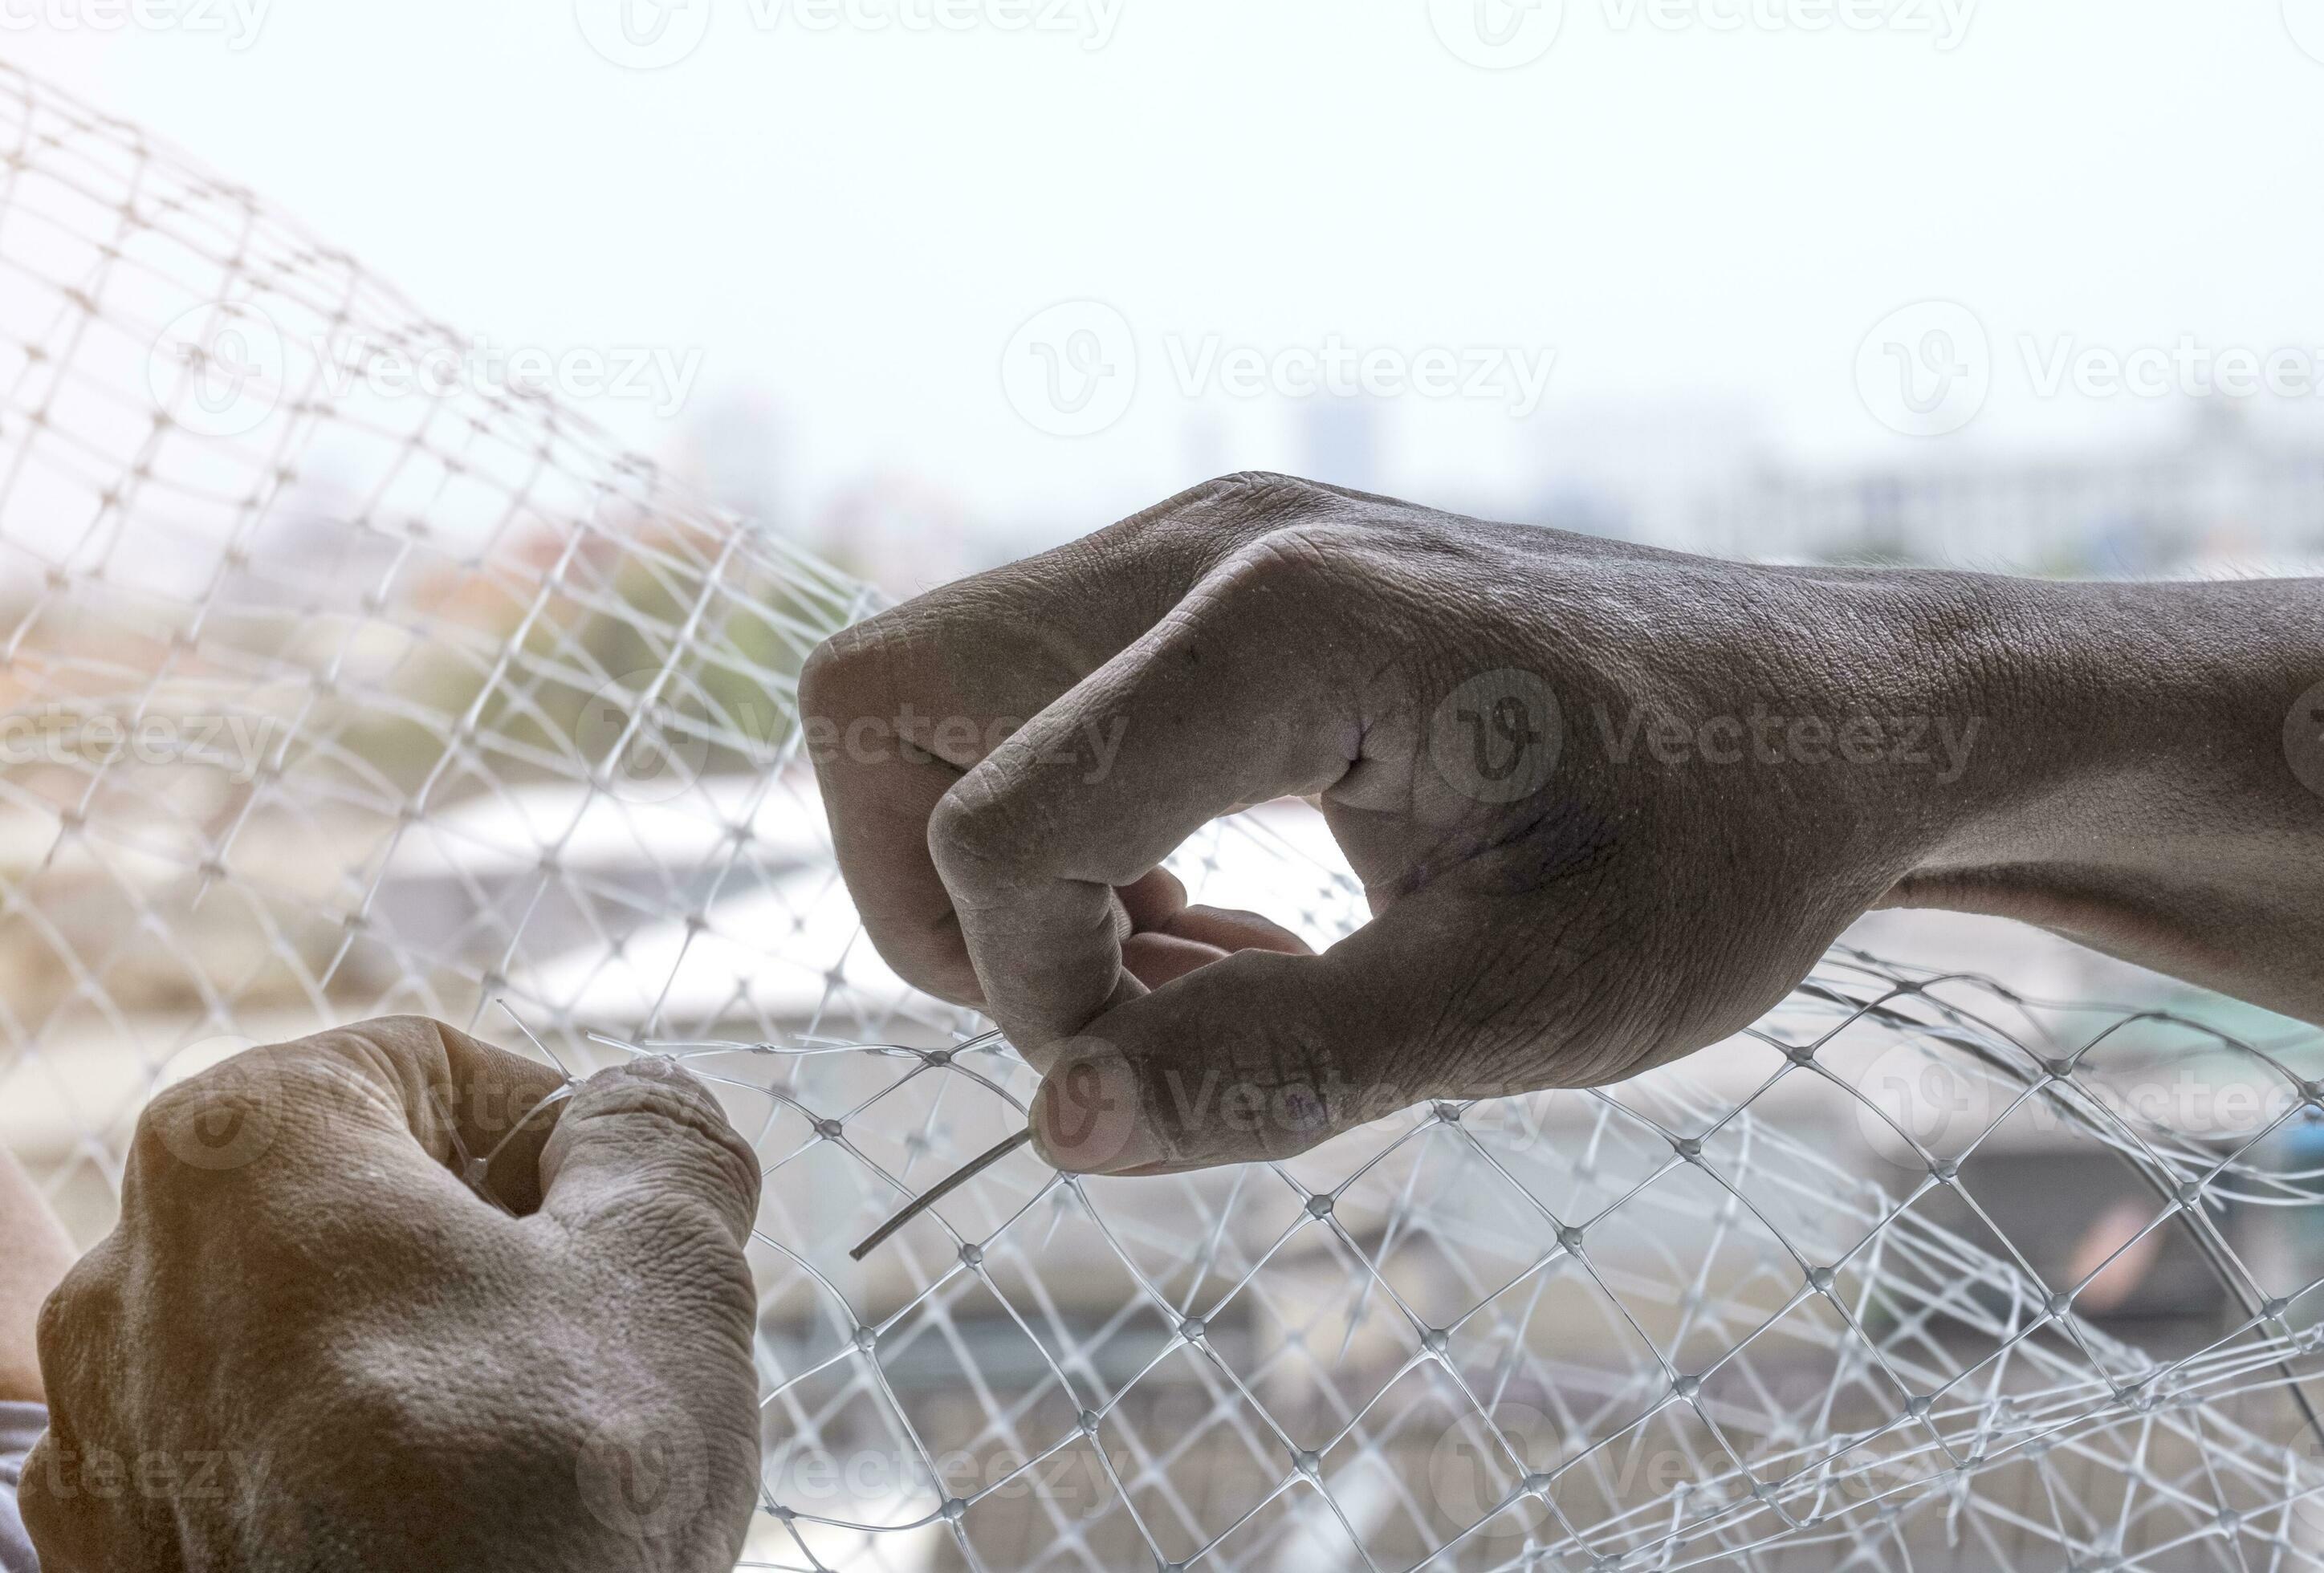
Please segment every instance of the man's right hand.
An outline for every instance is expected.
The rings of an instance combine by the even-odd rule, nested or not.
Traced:
[[[1757,567],[1458,517],[1275,476],[1216,482],[1069,546],[927,594],[828,640],[803,674],[802,705],[842,867],[874,943],[909,981],[986,1009],[1047,1076],[1035,1136],[1061,1167],[1130,1173],[1283,1155],[1406,1103],[1617,1081],[1733,1034],[1782,998],[1849,923],[1876,905],[1938,905],[2014,915],[2280,1008],[2324,1020],[2324,801],[2286,752],[2286,707],[2324,672],[2315,584],[2066,585],[1947,573]],[[1314,796],[1370,897],[1374,920],[1318,957],[1263,918],[1193,909],[1158,863],[1209,819],[1283,795]],[[1284,1119],[1222,1118],[1221,1090],[1284,1111]],[[1090,1090],[1111,1088],[1135,1118],[1089,1119]]]

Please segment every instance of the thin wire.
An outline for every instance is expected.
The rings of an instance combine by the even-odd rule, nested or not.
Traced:
[[[991,1146],[918,1196],[850,1251],[851,1259],[860,1262],[941,1199],[1032,1140],[1030,1127]]]
[[[571,1071],[553,1051],[532,1030],[517,1014],[503,997],[495,997],[494,1003],[503,1011],[524,1035],[565,1077],[569,1083],[575,1080]]]

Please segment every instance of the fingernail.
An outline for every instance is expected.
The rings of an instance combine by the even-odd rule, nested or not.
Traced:
[[[1146,1116],[1136,1072],[1118,1052],[1072,1059],[1051,1069],[1035,1097],[1030,1121],[1035,1149],[1051,1166],[1065,1173],[1103,1174],[1167,1162],[1172,1155],[1163,1136]]]

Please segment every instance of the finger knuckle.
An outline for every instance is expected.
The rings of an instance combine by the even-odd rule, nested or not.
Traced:
[[[1025,812],[1019,795],[995,761],[987,761],[947,791],[930,813],[927,828],[928,853],[950,889],[981,889],[1009,882],[1021,869],[1032,841],[1024,833]]]
[[[622,1242],[619,1256],[623,1271],[654,1285],[659,1295],[706,1307],[722,1303],[748,1307],[752,1299],[752,1282],[733,1205],[705,1188],[641,1184],[600,1197],[598,1228]]]
[[[1200,502],[1233,508],[1259,524],[1297,516],[1333,495],[1322,486],[1303,478],[1282,473],[1249,469],[1217,477],[1196,490]]]
[[[885,669],[886,623],[883,618],[874,618],[831,634],[814,648],[802,667],[798,680],[798,700],[801,715],[834,722],[879,710],[875,695]]]
[[[130,1162],[147,1178],[167,1171],[192,1145],[204,1140],[199,1132],[202,1122],[233,1118],[260,1100],[253,1096],[251,1069],[263,1051],[252,1050],[155,1093],[137,1116],[129,1148]]]
[[[410,1014],[371,1018],[276,1047],[278,1071],[295,1076],[305,1067],[318,1067],[366,1054],[401,1067],[431,1067],[443,1061],[449,1034],[456,1031],[433,1017]]]
[[[1207,597],[1221,609],[1240,616],[1278,619],[1312,604],[1319,593],[1342,580],[1351,565],[1350,545],[1343,529],[1329,523],[1310,523],[1271,529],[1240,547],[1222,562],[1206,586]]]
[[[648,1074],[634,1068],[589,1087],[567,1121],[612,1118],[640,1122],[648,1133],[641,1140],[641,1149],[669,1154],[689,1152],[712,1165],[719,1179],[738,1193],[755,1198],[761,1176],[757,1154],[733,1127],[715,1097],[696,1079],[676,1068],[664,1074]]]
[[[445,1033],[455,1030],[438,1019],[423,1015],[408,1013],[368,1018],[338,1030],[342,1033],[356,1035],[383,1046],[439,1042]],[[318,1036],[327,1039],[339,1035],[325,1034]]]
[[[915,988],[954,1003],[976,1006],[982,1002],[982,986],[963,948],[955,924],[936,925],[918,915],[901,916],[868,907],[861,915],[864,932],[882,959]]]
[[[1227,569],[1262,583],[1283,579],[1305,579],[1322,570],[1335,567],[1346,559],[1348,545],[1344,530],[1337,525],[1321,522],[1289,525],[1270,530],[1244,546],[1228,561]]]
[[[1087,538],[1091,545],[1106,554],[1121,549],[1144,561],[1180,555],[1205,566],[1254,536],[1306,516],[1335,500],[1330,490],[1291,475],[1264,471],[1245,471],[1218,476],[1180,492]]]

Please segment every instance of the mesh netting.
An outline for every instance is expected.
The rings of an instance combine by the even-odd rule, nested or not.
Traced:
[[[1033,1074],[976,1019],[902,986],[861,940],[795,745],[794,674],[813,643],[872,604],[863,588],[694,496],[541,394],[456,373],[399,392],[363,373],[381,357],[453,366],[468,343],[240,191],[125,125],[0,71],[0,1127],[85,1237],[106,1228],[134,1116],[154,1089],[234,1049],[374,1014],[420,1010],[493,1035],[499,998],[576,1070],[651,1043],[712,1080],[765,1161],[765,1201],[753,1243],[768,1454],[751,1566],[790,1568],[2285,1568],[2324,1561],[2324,1473],[2301,1380],[2315,1373],[2324,1049],[2315,1034],[2225,1028],[2165,1011],[2033,1003],[1988,980],[1918,972],[1840,950],[1771,1018],[1724,1046],[1618,1088],[1411,1110],[1287,1163],[1164,1180],[1072,1182],[1019,1151],[856,1265],[846,1249],[903,1200],[1023,1124]],[[1324,943],[1361,919],[1362,903],[1310,814],[1278,805],[1213,828],[1173,862],[1199,899],[1265,908]],[[2175,1283],[2173,1316],[2135,1314]]]

